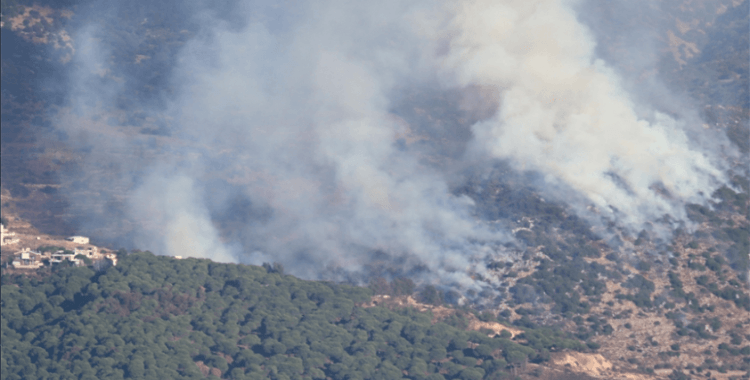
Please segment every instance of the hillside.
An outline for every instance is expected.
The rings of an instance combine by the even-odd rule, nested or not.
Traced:
[[[607,258],[585,257],[568,261],[537,259],[538,265],[529,277],[512,273],[512,265],[500,270],[509,281],[509,298],[493,309],[478,312],[443,304],[441,292],[431,287],[415,289],[410,280],[374,281],[368,289],[323,282],[304,281],[285,274],[279,264],[261,267],[213,263],[207,260],[167,258],[138,252],[122,257],[117,266],[94,271],[88,268],[46,267],[34,272],[3,269],[2,288],[3,379],[55,376],[67,374],[130,378],[144,376],[178,378],[215,375],[227,379],[259,378],[344,378],[347,373],[370,374],[362,378],[375,378],[393,364],[405,378],[500,378],[509,374],[523,378],[563,379],[570,377],[659,379],[708,374],[715,379],[746,378],[750,373],[750,298],[724,259],[689,243],[676,249],[680,254],[666,263],[641,261],[632,265],[610,254]],[[577,280],[575,267],[584,265],[600,279]],[[294,362],[295,373],[273,372]],[[144,367],[130,367],[136,358],[144,360]],[[424,365],[426,374],[413,372]],[[364,361],[358,355],[377,357]],[[334,343],[341,351],[329,351]]]
[[[286,275],[278,264],[261,267],[213,263],[207,260],[162,258],[148,253],[134,253],[122,258],[117,266],[98,272],[85,267],[53,269],[47,276],[2,275],[2,379],[126,378],[327,379],[499,379],[527,372],[529,363],[546,364],[555,352],[573,350],[588,351],[584,344],[552,329],[513,328],[467,332],[468,323],[462,312],[450,313],[438,322],[432,313],[405,306],[390,309],[369,304],[371,291],[365,288],[302,280]]]
[[[328,1],[288,8],[241,1],[221,3],[2,0],[1,189],[2,220],[21,241],[2,248],[2,379],[48,378],[397,379],[719,379],[750,379],[750,84],[750,0],[580,1],[565,12],[528,17],[535,27],[508,37],[495,34],[523,18],[494,9],[465,18],[430,19],[435,5],[413,2],[415,8],[339,8]],[[7,268],[13,254],[24,247],[79,247],[64,238],[84,234],[103,252],[119,252],[120,262],[112,268],[44,266],[37,271]],[[593,48],[580,73],[616,74],[610,91],[588,93],[585,86],[550,92],[558,84],[556,45],[588,40]],[[599,99],[622,94],[638,122],[621,126]],[[562,19],[587,32],[561,41],[570,27],[541,33]],[[530,6],[531,16],[569,1],[552,1]],[[578,135],[569,120],[597,121]],[[465,2],[464,4],[519,5],[525,2]],[[448,28],[464,20],[465,35]],[[575,112],[545,124],[570,106]],[[602,78],[581,76],[575,85]],[[700,170],[691,165],[712,161]]]

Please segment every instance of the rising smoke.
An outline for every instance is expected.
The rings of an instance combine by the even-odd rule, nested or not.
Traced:
[[[476,147],[493,157],[510,158],[524,170],[538,170],[550,176],[552,182],[561,181],[584,195],[600,212],[610,214],[624,225],[635,229],[643,227],[646,222],[668,214],[684,220],[683,201],[697,201],[723,179],[721,173],[704,153],[692,148],[682,122],[655,110],[651,118],[639,118],[632,97],[625,93],[617,75],[606,63],[594,56],[595,45],[588,29],[578,22],[567,1],[540,1],[536,2],[477,2],[461,7],[451,26],[451,48],[444,59],[459,85],[478,84],[495,86],[502,89],[501,107],[494,117],[473,125]]]
[[[559,0],[445,3],[388,1],[370,4],[333,1],[297,4],[286,10],[258,4],[240,4],[230,10],[231,19],[198,5],[191,19],[198,26],[178,52],[169,72],[169,92],[151,105],[137,106],[147,123],[162,125],[158,135],[133,134],[126,128],[88,124],[82,119],[103,120],[117,108],[126,115],[137,111],[119,103],[127,83],[135,80],[126,72],[111,72],[111,51],[96,39],[97,26],[88,25],[77,33],[79,48],[69,96],[74,110],[60,119],[59,126],[87,149],[84,171],[118,173],[94,187],[100,192],[74,202],[80,209],[97,197],[106,205],[125,198],[120,224],[129,227],[131,243],[161,254],[212,258],[217,261],[250,263],[281,262],[289,272],[306,278],[365,279],[368,274],[398,271],[427,281],[466,289],[479,287],[471,275],[483,273],[483,260],[504,255],[503,244],[513,240],[511,233],[477,220],[472,199],[451,192],[448,178],[460,178],[460,168],[507,160],[519,171],[537,171],[545,180],[537,185],[543,193],[560,200],[578,199],[571,204],[584,218],[614,220],[624,229],[638,231],[665,214],[682,221],[685,201],[702,203],[723,180],[722,168],[709,151],[698,149],[687,133],[690,122],[646,107],[625,91],[617,71],[596,56],[594,37],[578,20],[572,2]],[[405,108],[428,114],[415,126],[396,112]],[[425,105],[405,92],[459,100]],[[442,144],[430,134],[440,124]],[[443,115],[453,113],[457,122],[447,124]],[[88,227],[103,223],[101,217],[91,218]],[[452,146],[450,153],[434,147]],[[108,214],[105,207],[91,215]]]

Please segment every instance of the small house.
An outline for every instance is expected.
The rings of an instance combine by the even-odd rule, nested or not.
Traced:
[[[16,253],[15,252],[13,260],[11,264],[14,268],[19,269],[37,269],[43,265],[42,258],[42,254],[38,252],[29,250],[31,248],[26,248]]]
[[[63,251],[61,250],[51,254],[50,263],[61,263],[66,260],[71,262],[76,265],[80,265],[80,260],[75,258],[76,254],[75,252],[67,251]]]
[[[80,236],[72,236],[65,239],[76,244],[89,244],[89,240],[90,241],[88,237]]]
[[[99,255],[98,248],[96,247],[87,248],[83,247],[78,247],[74,249],[74,254],[77,255],[82,255],[92,259],[98,257]]]

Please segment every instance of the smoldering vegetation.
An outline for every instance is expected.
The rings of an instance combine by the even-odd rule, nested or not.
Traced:
[[[700,128],[701,116],[691,110],[689,96],[673,92],[655,76],[642,87],[632,86],[633,73],[623,69],[615,53],[608,53],[599,45],[617,30],[598,26],[601,14],[569,1],[542,0],[532,2],[408,3],[393,1],[369,5],[330,1],[279,6],[260,2],[230,2],[220,6],[198,2],[100,2],[81,4],[68,25],[77,49],[72,61],[62,67],[67,79],[49,82],[63,90],[65,100],[48,109],[55,130],[79,159],[61,174],[66,190],[72,216],[82,231],[119,245],[151,249],[158,254],[205,257],[218,261],[247,263],[280,262],[290,273],[306,278],[366,282],[370,276],[408,277],[447,288],[480,290],[498,283],[487,270],[487,262],[518,259],[517,252],[539,243],[519,230],[531,221],[551,233],[560,230],[596,242],[602,239],[616,249],[618,239],[647,230],[666,240],[675,228],[692,226],[684,204],[707,205],[713,191],[730,181],[726,173],[739,155],[721,132]],[[631,65],[642,71],[654,66],[654,46],[636,43],[634,35],[626,48]]]

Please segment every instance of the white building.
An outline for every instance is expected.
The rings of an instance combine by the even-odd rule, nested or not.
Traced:
[[[0,245],[4,246],[7,245],[15,244],[19,242],[19,239],[14,237],[17,234],[14,232],[9,232],[4,225],[0,224]]]
[[[67,240],[77,244],[89,244],[89,239],[88,237],[80,236],[72,236],[65,239]]]
[[[109,253],[105,255],[106,258],[111,261],[113,266],[116,266],[117,264],[118,259],[116,254],[112,253]]]
[[[29,250],[31,248],[26,248],[14,254],[14,258],[11,265],[17,269],[37,269],[43,265],[42,258],[42,254],[38,252]]]
[[[66,260],[72,262],[76,265],[80,265],[80,260],[75,258],[76,254],[75,252],[65,251],[58,251],[51,254],[50,259],[50,263],[61,263]]]
[[[96,247],[87,248],[81,247],[77,247],[79,248],[74,248],[74,255],[82,255],[92,259],[97,258],[99,255],[98,248]]]

